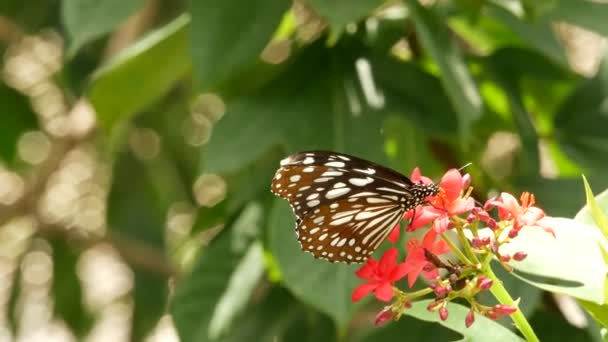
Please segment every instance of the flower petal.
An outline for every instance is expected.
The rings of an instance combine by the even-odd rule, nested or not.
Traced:
[[[396,248],[390,248],[385,251],[379,262],[378,270],[383,277],[386,277],[396,265],[397,263],[398,252]]]
[[[442,215],[443,213],[442,211],[431,206],[418,206],[415,210],[415,215],[408,226],[406,231],[410,232],[422,227],[426,225]]]
[[[351,298],[353,302],[357,302],[358,301],[377,288],[379,284],[375,282],[371,282],[369,283],[365,283],[360,285],[352,291]]]
[[[400,234],[400,232],[401,224],[399,223],[395,225],[395,226],[389,235],[388,238],[389,241],[394,244],[395,243],[399,240]]]
[[[393,295],[392,288],[391,284],[388,282],[383,282],[375,289],[374,293],[377,299],[381,300],[382,301],[387,302],[391,300]]]
[[[377,275],[376,270],[378,268],[378,264],[377,261],[372,258],[369,258],[365,264],[358,270],[354,273],[360,278],[375,281],[380,280]]]
[[[446,198],[450,201],[454,200],[454,199],[458,198],[462,190],[463,183],[462,176],[458,170],[454,169],[449,169],[444,175],[441,180],[440,184],[440,188],[444,191]]]
[[[405,263],[401,263],[396,266],[392,271],[388,278],[388,280],[392,283],[393,283],[401,279],[406,275],[408,271],[408,267]]]

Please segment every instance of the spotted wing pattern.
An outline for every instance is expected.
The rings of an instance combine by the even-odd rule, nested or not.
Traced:
[[[388,168],[349,155],[322,151],[312,151],[293,154],[284,159],[273,180],[271,189],[273,193],[287,200],[292,208],[296,217],[296,234],[303,250],[312,254],[316,257],[334,262],[358,263],[363,262],[373,253],[401,219],[405,211],[415,207],[428,196],[436,192],[435,186],[413,184],[408,178]]]

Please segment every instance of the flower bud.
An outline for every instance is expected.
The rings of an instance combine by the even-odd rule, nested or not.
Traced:
[[[513,306],[509,305],[502,304],[498,304],[494,306],[493,310],[497,313],[501,315],[508,315],[512,314],[517,311],[517,308]]]
[[[472,214],[477,216],[481,210],[481,208],[477,207],[473,207],[471,210],[471,212]]]
[[[481,241],[483,245],[487,245],[490,244],[491,240],[491,238],[489,237],[485,237],[481,239]]]
[[[468,223],[472,223],[474,220],[475,222],[476,216],[472,213],[468,215],[466,219]]]
[[[520,251],[513,254],[513,259],[516,261],[521,261],[525,259],[527,257],[527,253],[523,252],[524,251]]]
[[[492,219],[494,218],[489,218],[486,222],[487,227],[493,230],[497,228],[498,225],[497,224],[496,220]]]
[[[427,306],[427,310],[431,312],[436,310],[441,306],[443,306],[443,301],[439,300],[440,301],[434,301],[430,302]]]
[[[471,178],[470,174],[466,173],[468,174],[463,175],[462,178],[462,188],[466,190],[467,189],[468,189],[471,183]]]
[[[513,238],[517,237],[518,233],[518,230],[514,229],[511,229],[508,234],[509,238]]]
[[[471,241],[471,244],[473,248],[479,248],[483,245],[482,240],[478,237],[473,237]]]
[[[511,256],[507,254],[503,255],[501,255],[501,260],[504,262],[509,262],[511,258]]]
[[[407,301],[403,302],[403,304],[404,308],[409,309],[412,307],[412,303],[410,301]]]
[[[465,321],[465,326],[468,328],[473,324],[475,319],[474,312],[473,310],[470,310],[466,316]]]
[[[390,307],[387,307],[384,309],[376,315],[375,320],[375,326],[379,327],[387,323],[388,321],[392,319],[394,314]]]
[[[439,310],[439,316],[442,321],[443,321],[447,320],[448,316],[448,311],[446,307],[441,307]]]
[[[496,319],[500,318],[500,315],[497,313],[492,309],[486,312],[485,311],[485,316],[493,320],[498,320]]]
[[[483,207],[483,208],[485,211],[489,211],[493,209],[496,206],[492,203],[495,201],[496,201],[496,197],[491,197],[493,198],[488,199],[485,203]]]
[[[477,280],[477,287],[482,290],[487,290],[491,288],[493,284],[493,281],[485,276],[484,275],[480,275]]]

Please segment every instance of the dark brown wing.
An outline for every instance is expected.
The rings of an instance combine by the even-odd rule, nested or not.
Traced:
[[[288,200],[296,216],[296,232],[303,249],[316,257],[338,262],[363,262],[371,255],[399,221],[405,211],[415,206],[420,201],[410,189],[413,185],[410,180],[395,171],[355,157],[331,152],[318,151],[297,153],[284,159],[272,182],[272,192]]]

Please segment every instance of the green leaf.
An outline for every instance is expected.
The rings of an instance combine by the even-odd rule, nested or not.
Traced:
[[[232,217],[247,203],[269,194],[269,175],[272,175],[275,171],[279,161],[284,157],[283,152],[279,149],[275,148],[270,150],[254,161],[248,164],[238,171],[221,174],[226,183],[226,198],[221,202],[210,208],[202,207],[199,211],[197,220],[192,231],[197,231],[207,229],[222,223],[228,218]]]
[[[53,276],[52,289],[53,307],[55,315],[63,319],[67,325],[71,328],[75,335],[81,338],[86,335],[93,324],[93,318],[84,306],[80,279],[77,274],[77,264],[80,253],[72,246],[63,240],[54,239],[50,241],[53,249],[52,257],[53,261]]]
[[[605,305],[599,305],[593,302],[582,300],[578,300],[578,302],[595,320],[605,328],[608,328],[608,305],[604,304]]]
[[[563,21],[571,23],[596,32],[604,36],[608,36],[608,26],[605,19],[608,17],[608,4],[595,1],[583,0],[555,0],[555,3],[543,16],[555,21]]]
[[[269,248],[275,257],[281,271],[282,279],[285,285],[297,298],[327,314],[335,320],[340,328],[345,328],[356,308],[351,299],[351,291],[360,283],[355,276],[355,271],[361,266],[353,265],[335,264],[315,259],[309,254],[301,251],[294,229],[295,224],[292,212],[287,203],[280,199],[276,199],[270,215]]]
[[[2,82],[0,82],[0,115],[2,119],[2,124],[0,124],[0,159],[9,163],[15,159],[18,140],[22,134],[27,131],[37,129],[38,125],[38,120],[36,115],[30,105],[29,100],[26,96],[9,87]]]
[[[397,336],[407,336],[407,340],[412,341],[457,341],[463,336],[441,325],[423,320],[415,319],[404,315],[399,321],[388,323],[386,327],[370,329],[370,332],[357,341],[362,342],[394,342]],[[462,324],[465,325],[463,320]]]
[[[589,337],[589,333],[568,323],[559,312],[546,310],[538,311],[530,320],[530,323],[537,334],[540,341],[570,341],[588,342],[595,341]]]
[[[413,303],[412,308],[404,311],[405,315],[402,319],[407,319],[407,316],[412,316],[421,320],[425,321],[438,323],[445,327],[458,333],[464,337],[461,341],[522,341],[515,333],[492,320],[480,315],[476,315],[474,324],[470,327],[466,328],[465,323],[465,319],[470,309],[464,306],[450,302],[447,307],[449,313],[447,321],[442,321],[436,312],[430,312],[426,309],[431,300],[424,300]]]
[[[562,105],[555,118],[555,135],[566,154],[585,168],[603,170],[608,167],[608,138],[605,127],[608,127],[608,108],[605,104],[605,99],[608,93],[608,55],[603,58],[599,71],[595,77],[582,83]]]
[[[209,143],[203,151],[206,171],[215,172],[229,172],[241,169],[274,146],[280,146],[289,152],[298,150],[327,149],[351,153],[371,160],[380,161],[384,160],[382,127],[387,113],[369,107],[361,93],[353,66],[354,61],[340,57],[355,52],[347,50],[339,44],[331,49],[326,49],[322,43],[317,42],[302,52],[290,67],[277,79],[247,96],[243,96],[228,104],[226,113],[216,125]]]
[[[106,0],[102,1],[90,0],[62,0],[62,20],[70,40],[69,55],[73,54],[83,45],[110,32],[144,5],[144,0]]]
[[[139,41],[122,52],[107,64],[95,73],[87,93],[89,99],[96,111],[98,119],[107,132],[111,132],[116,125],[127,120],[156,101],[180,80],[187,76],[191,68],[191,61],[189,57],[189,18],[183,15]]]
[[[557,63],[561,65],[567,65],[567,60],[565,52],[561,44],[555,35],[552,24],[549,20],[543,20],[539,19],[533,20],[518,17],[506,9],[498,5],[488,2],[485,11],[488,15],[501,23],[507,27],[518,36],[521,41],[529,48],[537,50]],[[492,38],[497,37],[493,34]]]
[[[502,247],[505,254],[512,254],[519,251],[523,251],[529,255],[523,261],[510,263],[516,269],[513,274],[533,285],[548,291],[562,293],[577,298],[595,302],[599,304],[605,303],[606,298],[605,294],[606,278],[608,268],[605,264],[601,248],[605,248],[606,244],[602,235],[595,227],[586,225],[570,219],[547,217],[545,222],[555,231],[555,237],[539,228],[528,228],[521,231],[516,239],[512,239],[510,243]]]
[[[214,88],[253,67],[258,61],[258,57],[269,41],[291,3],[285,0],[260,0],[250,1],[244,6],[241,0],[200,0],[192,2],[191,8],[192,18],[192,57],[197,77],[205,89]]]
[[[172,305],[171,310],[179,336],[183,341],[199,341],[216,340],[225,336],[233,330],[238,330],[238,328],[231,328],[236,316],[241,313],[262,276],[264,268],[262,247],[259,242],[250,243],[251,235],[243,234],[248,230],[259,225],[263,214],[260,205],[252,205],[243,211],[241,215],[214,240],[199,258],[191,272],[178,283]]]
[[[139,161],[129,152],[119,154],[113,169],[113,180],[108,200],[108,224],[115,237],[124,237],[142,244],[142,246],[163,256],[164,244],[164,230],[165,218],[168,202],[161,190],[163,184],[158,184],[156,176],[157,168],[147,167]],[[133,341],[141,341],[156,324],[164,312],[166,302],[168,294],[168,282],[167,275],[153,270],[141,267],[134,267],[134,288],[133,293],[134,301],[133,324],[131,335]]]
[[[332,0],[328,1],[324,0],[306,0],[316,12],[327,20],[332,30],[332,35],[339,36],[343,31],[347,24],[358,21],[371,14],[371,12],[382,4],[385,0]]]
[[[608,241],[608,218],[605,213],[608,213],[608,190],[607,190],[595,197],[594,196],[590,186],[586,178],[583,176],[587,204],[578,212],[574,219],[579,222],[590,225],[594,225],[600,228],[600,230],[606,239]]]
[[[386,100],[386,110],[395,112],[404,116],[433,137],[442,138],[447,138],[446,135],[453,136],[457,135],[458,118],[452,107],[439,78],[423,70],[413,63],[403,62],[383,56],[372,56],[370,59],[374,73],[374,77]],[[428,120],[431,115],[433,120]]]
[[[446,27],[441,20],[435,13],[421,5],[417,0],[408,0],[407,3],[419,37],[423,46],[439,67],[441,74],[441,80],[451,104],[455,108],[459,121],[459,132],[463,138],[469,136],[471,125],[482,115],[482,102],[481,97],[466,64],[452,39]]]

